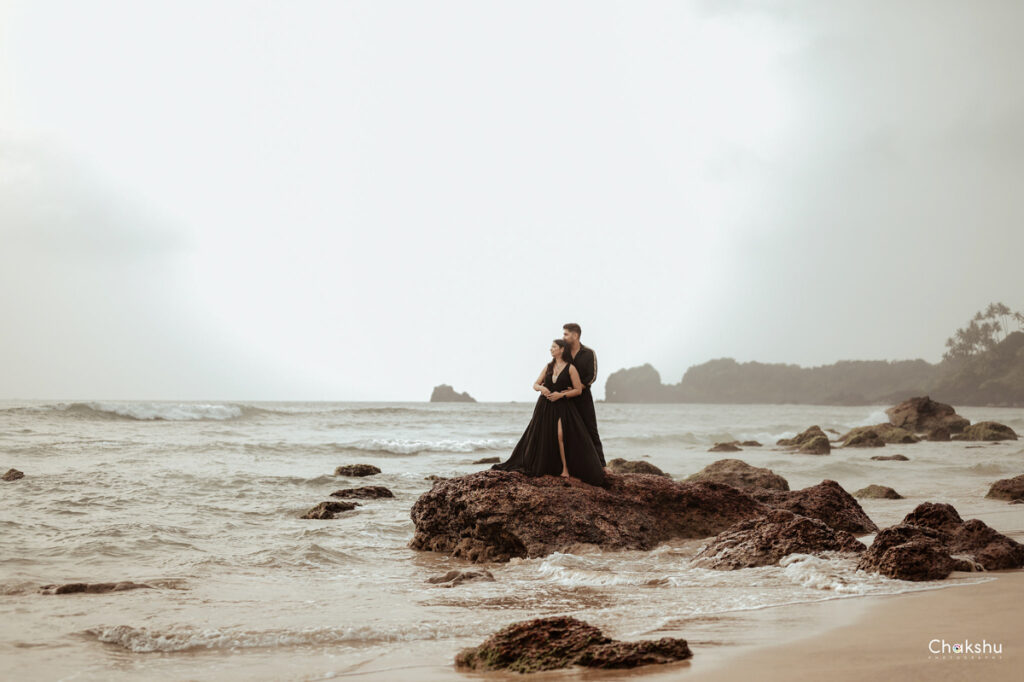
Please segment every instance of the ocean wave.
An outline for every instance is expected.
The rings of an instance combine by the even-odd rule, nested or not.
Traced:
[[[408,455],[423,452],[436,452],[469,453],[480,451],[499,450],[511,450],[517,442],[512,439],[473,439],[459,440],[455,439],[431,441],[425,440],[389,439],[373,438],[338,444],[340,448],[371,452]]]
[[[643,445],[668,445],[681,443],[690,445],[705,442],[712,442],[707,438],[700,438],[691,432],[686,432],[682,433],[662,434],[647,434],[619,437],[610,437],[603,440],[610,442]]]
[[[221,421],[275,412],[247,405],[230,403],[203,403],[127,402],[117,402],[95,401],[84,402],[60,403],[38,407],[7,408],[11,411],[42,412],[57,412],[69,416],[90,419],[149,421],[186,421],[209,420]]]
[[[125,625],[93,627],[83,631],[83,635],[101,642],[118,646],[135,653],[176,652],[199,650],[228,650],[298,646],[334,646],[347,644],[362,645],[375,643],[443,639],[475,634],[485,623],[456,624],[448,622],[410,624],[388,627],[366,625],[309,627],[300,629],[285,629],[249,630],[237,628],[200,628],[185,625],[156,629]]]

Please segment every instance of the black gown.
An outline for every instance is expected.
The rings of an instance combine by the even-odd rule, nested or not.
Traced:
[[[541,393],[536,404],[532,418],[511,455],[506,461],[493,465],[492,469],[511,471],[519,471],[531,476],[548,475],[559,476],[563,469],[559,450],[557,430],[558,420],[562,422],[566,466],[570,475],[592,485],[603,485],[605,478],[602,462],[574,400],[563,398],[552,402]],[[553,366],[549,364],[543,383],[551,392],[571,391],[572,385],[569,365],[565,366],[557,378],[553,380]]]

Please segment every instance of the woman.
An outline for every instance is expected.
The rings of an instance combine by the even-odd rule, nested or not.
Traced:
[[[532,419],[508,460],[490,467],[498,470],[519,471],[533,476],[544,475],[559,475],[566,478],[574,477],[593,485],[601,485],[604,481],[604,470],[585,424],[573,401],[567,399],[582,394],[583,387],[577,369],[572,365],[570,348],[563,339],[554,339],[550,349],[552,360],[542,370],[533,388],[541,393],[534,410]]]

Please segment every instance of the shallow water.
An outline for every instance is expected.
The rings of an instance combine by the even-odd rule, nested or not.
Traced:
[[[406,403],[280,403],[0,402],[0,471],[16,466],[26,478],[0,486],[0,669],[12,679],[310,679],[382,668],[395,651],[438,665],[507,623],[540,615],[571,614],[604,628],[614,638],[653,637],[671,632],[706,647],[744,640],[757,611],[774,605],[922,589],[986,579],[965,573],[941,583],[907,583],[858,572],[848,558],[793,555],[780,566],[725,572],[688,568],[688,561],[704,541],[679,541],[645,552],[562,554],[489,566],[497,581],[443,588],[424,583],[427,578],[464,563],[408,549],[411,505],[431,484],[426,475],[461,475],[488,466],[471,464],[477,458],[508,455],[529,419],[533,403],[444,404]],[[890,525],[924,500],[951,502],[965,518],[980,518],[1002,532],[1024,541],[1023,506],[983,499],[992,481],[1021,473],[1021,443],[922,443],[811,456],[773,450],[775,441],[815,424],[837,430],[884,421],[883,408],[782,405],[626,405],[598,403],[597,410],[607,457],[644,458],[680,478],[726,455],[706,452],[713,441],[757,439],[766,445],[732,455],[777,471],[796,489],[831,477],[851,492],[871,482],[893,486],[908,499],[863,501],[864,510],[881,526]],[[301,520],[298,516],[340,487],[385,484],[396,499],[362,500],[359,508],[331,521]],[[146,582],[155,588],[116,593],[55,596],[38,594],[45,583],[124,581]],[[1024,409],[961,408],[971,420],[994,419],[1024,432]],[[384,473],[366,480],[333,477],[336,465],[358,462],[377,464]],[[900,452],[909,462],[876,462],[869,456]]]

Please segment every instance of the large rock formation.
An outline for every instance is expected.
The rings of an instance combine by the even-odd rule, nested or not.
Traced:
[[[985,441],[1017,440],[1018,437],[1014,430],[1008,426],[994,421],[983,421],[968,426],[964,428],[963,432],[952,437],[952,440]]]
[[[846,531],[835,530],[820,520],[806,517],[785,510],[775,509],[762,516],[740,522],[713,538],[697,555],[692,562],[694,566],[719,570],[728,570],[777,564],[784,556],[794,553],[815,553],[825,551],[863,552],[866,546]]]
[[[857,501],[836,482],[832,480],[824,480],[819,484],[795,491],[773,491],[755,490],[750,492],[755,498],[771,507],[785,509],[804,516],[820,519],[835,530],[843,530],[856,535],[871,533],[878,530],[877,526],[867,515]]]
[[[430,402],[476,402],[476,400],[466,392],[459,393],[451,386],[446,384],[442,384],[434,387],[430,398]]]
[[[672,538],[699,538],[713,536],[737,522],[765,512],[765,507],[734,487],[715,483],[682,483],[660,476],[607,474],[605,488],[552,476],[529,477],[517,472],[487,470],[435,483],[414,505],[410,513],[416,529],[410,545],[413,549],[443,552],[473,561],[506,561],[513,557],[539,557],[586,542],[608,549],[647,550]]]
[[[670,477],[658,467],[648,462],[640,460],[633,461],[620,458],[611,459],[607,464],[608,468],[614,473],[629,474],[649,474],[667,477]]]
[[[810,427],[793,438],[785,439],[778,439],[777,445],[792,448],[797,448],[798,452],[806,454],[829,454],[831,449],[831,445],[827,435],[819,426],[815,425]]]
[[[785,478],[766,468],[756,467],[738,459],[723,459],[710,464],[700,471],[684,479],[689,482],[710,481],[731,485],[742,490],[762,489],[788,491],[789,485]]]
[[[529,673],[566,668],[574,665],[595,668],[630,668],[651,664],[662,664],[691,658],[692,654],[685,640],[670,638],[632,642],[616,641],[604,635],[600,629],[571,617],[552,617],[514,623],[493,634],[479,646],[462,650],[455,658],[455,666],[484,672],[501,670],[519,673]]]
[[[942,503],[923,503],[906,516],[900,524],[880,531],[871,546],[862,556],[857,568],[881,573],[889,577],[907,580],[933,580],[946,578],[952,570],[973,570],[977,567],[987,570],[1015,569],[1024,567],[1024,545],[996,531],[977,519],[963,521],[953,506]]]
[[[931,400],[928,396],[909,398],[886,411],[891,424],[915,433],[929,432],[939,427],[943,427],[951,433],[958,433],[971,423],[967,419],[957,415],[954,408],[950,405]]]
[[[985,497],[996,499],[1011,500],[1009,501],[1024,499],[1024,474],[1012,478],[999,480],[993,483]]]

